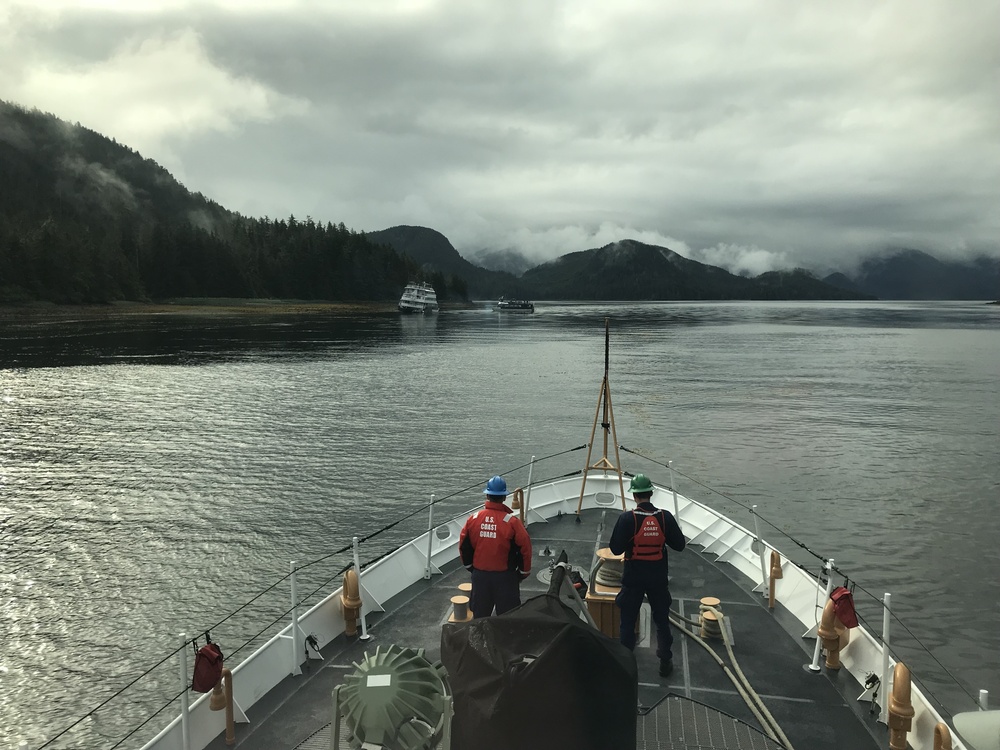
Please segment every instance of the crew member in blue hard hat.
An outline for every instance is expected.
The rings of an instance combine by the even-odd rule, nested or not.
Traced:
[[[680,552],[685,546],[685,538],[674,516],[668,511],[656,508],[652,503],[653,485],[644,474],[637,474],[631,479],[630,490],[637,505],[635,509],[623,512],[619,517],[612,532],[609,543],[610,550],[615,554],[624,554],[625,558],[621,589],[615,600],[620,609],[620,642],[630,649],[634,649],[636,642],[636,622],[644,598],[648,598],[657,633],[657,654],[660,660],[659,675],[666,676],[672,672],[672,636],[669,619],[669,613],[672,600],[668,586],[667,546]]]
[[[485,506],[468,518],[460,534],[459,547],[462,562],[472,573],[472,588],[470,607],[475,618],[491,616],[495,608],[497,614],[502,614],[520,604],[519,584],[530,575],[532,551],[530,538],[522,522],[504,502],[509,494],[505,480],[500,476],[493,476],[488,482],[484,491],[486,498]]]

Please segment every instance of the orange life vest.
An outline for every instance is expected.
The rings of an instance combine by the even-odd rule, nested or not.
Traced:
[[[665,519],[656,517],[662,515],[662,510],[651,513],[638,510],[633,511],[637,527],[633,539],[631,560],[657,561],[663,559],[663,549],[666,539],[664,529]]]

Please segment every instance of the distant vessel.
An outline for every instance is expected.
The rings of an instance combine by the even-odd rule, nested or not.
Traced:
[[[435,312],[439,309],[435,290],[431,285],[425,282],[411,282],[406,285],[398,304],[400,312],[415,313]]]
[[[530,313],[534,313],[534,306],[532,302],[520,299],[507,299],[502,295],[495,304],[494,309],[499,312],[509,312]]]

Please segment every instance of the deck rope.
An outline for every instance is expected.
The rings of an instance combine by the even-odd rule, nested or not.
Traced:
[[[713,648],[699,634],[684,627],[683,622],[691,622],[671,609],[670,618],[673,625],[704,648],[723,670],[769,737],[783,746],[787,750],[794,750],[794,747],[760,697],[753,688],[745,674],[740,667],[733,651],[726,629],[722,625],[723,614],[713,607],[705,607],[706,611],[712,612],[716,616],[729,657],[735,669],[735,674]]]
[[[719,496],[751,513],[791,542],[825,564],[828,562],[828,558],[814,551],[808,546],[746,504],[682,472],[675,467],[620,444],[619,449],[662,467],[668,469],[698,486],[714,494]],[[890,608],[889,610],[895,620],[916,643],[970,700],[978,709],[979,701],[936,656]],[[877,603],[879,607],[885,607],[882,599],[859,584],[840,568],[835,565],[830,567],[830,574],[836,573],[851,583],[852,589],[856,587]],[[804,565],[793,560],[786,560],[813,578],[821,581],[822,571],[819,576]],[[863,618],[859,611],[858,618],[874,634],[880,632]],[[923,691],[933,697],[933,694],[927,686],[922,686]],[[895,658],[898,654],[890,647],[889,651]]]

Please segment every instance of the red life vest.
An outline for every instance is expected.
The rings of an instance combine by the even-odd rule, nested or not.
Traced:
[[[637,524],[637,528],[633,538],[631,560],[656,561],[663,559],[663,549],[666,539],[663,527],[665,520],[656,518],[662,515],[662,511],[657,511],[652,513],[635,510],[633,516]]]
[[[514,533],[511,521],[515,516],[505,509],[499,510],[486,508],[480,510],[472,516],[468,525],[468,535],[474,548],[474,565],[477,569],[491,571],[510,570],[510,554]]]

